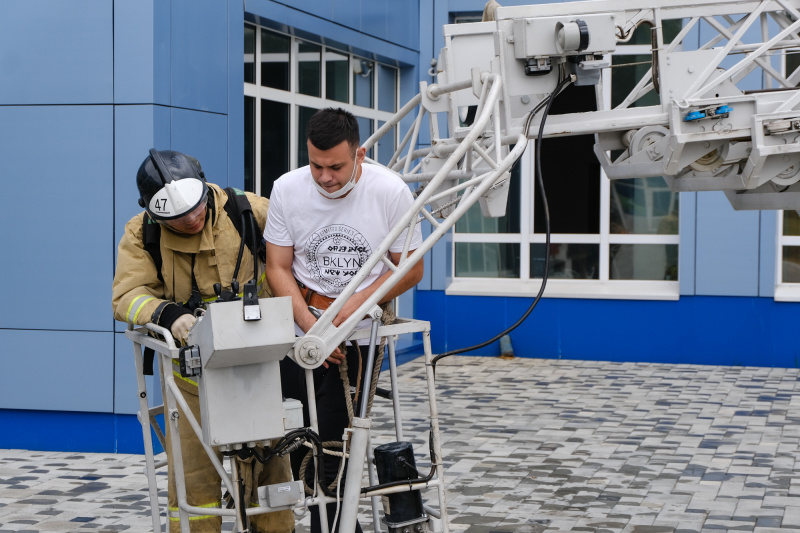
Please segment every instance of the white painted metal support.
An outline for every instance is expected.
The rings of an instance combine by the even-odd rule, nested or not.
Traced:
[[[148,489],[150,500],[152,524],[154,532],[163,531],[161,525],[157,485],[155,475],[156,468],[150,423],[147,389],[143,369],[142,346],[134,341],[134,353],[139,401],[139,409],[138,417],[142,427],[143,439],[145,451],[146,475],[148,479]]]
[[[369,439],[370,419],[354,417],[352,421],[353,431],[350,438],[350,452],[347,467],[346,481],[342,498],[340,523],[338,531],[342,533],[354,533],[356,525],[359,499],[361,494],[361,483],[368,439]]]
[[[445,488],[444,475],[443,453],[441,447],[439,421],[438,410],[436,402],[435,377],[432,363],[433,359],[430,338],[430,330],[423,331],[423,342],[429,400],[431,435],[432,441],[432,448],[436,457],[432,459],[436,469],[436,476],[438,480],[439,509],[443,533],[449,533],[449,523],[447,515],[447,501]]]

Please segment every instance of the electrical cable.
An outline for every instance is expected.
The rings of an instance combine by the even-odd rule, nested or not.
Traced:
[[[573,81],[570,75],[561,81],[547,99],[540,125],[535,147],[536,181],[540,196],[544,209],[545,231],[545,260],[541,286],[539,291],[534,300],[526,311],[514,324],[485,342],[476,345],[454,350],[440,354],[432,359],[431,364],[434,371],[437,362],[446,357],[482,348],[495,342],[518,327],[529,316],[540,300],[545,289],[549,273],[550,218],[549,207],[544,187],[541,165],[541,145],[545,123],[555,97],[569,84]],[[541,105],[530,112],[525,128],[526,135],[534,114],[541,108]]]

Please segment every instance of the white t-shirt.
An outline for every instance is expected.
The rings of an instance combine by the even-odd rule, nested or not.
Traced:
[[[396,227],[413,202],[409,188],[400,178],[383,167],[364,163],[360,178],[350,193],[342,199],[328,199],[321,195],[316,189],[308,166],[284,174],[273,184],[264,236],[269,243],[281,246],[291,246],[295,249],[292,270],[295,278],[318,293],[333,298],[338,296],[392,229]],[[389,269],[383,262],[378,262],[356,291],[364,290]],[[402,252],[407,232],[406,228],[390,248],[391,252]],[[413,250],[422,244],[421,230],[417,223],[409,250]]]

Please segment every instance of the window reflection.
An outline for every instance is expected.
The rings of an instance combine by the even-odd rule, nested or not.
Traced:
[[[549,260],[548,277],[554,279],[599,279],[599,244],[551,243],[549,250]],[[531,244],[530,253],[530,278],[542,278],[544,274],[545,248],[545,243]]]
[[[783,211],[783,236],[800,236],[800,216],[797,211]]]
[[[610,233],[615,234],[661,234],[678,235],[678,204],[679,194],[670,190],[662,177],[613,180],[610,185]]]
[[[378,109],[382,111],[392,112],[393,113],[397,111],[397,69],[378,64]]]
[[[244,121],[245,125],[244,146],[244,191],[255,192],[255,154],[256,98],[244,96]]]
[[[287,133],[289,129],[289,108],[288,104],[261,99],[261,141],[260,145],[261,163],[261,181],[260,194],[266,197],[270,196],[273,184],[276,179],[289,170],[289,137]]]
[[[262,86],[288,91],[290,88],[289,70],[290,60],[290,47],[291,41],[290,37],[265,30],[262,30],[261,37],[261,82]]]
[[[521,165],[513,165],[511,173],[511,179],[505,216],[493,218],[483,216],[479,203],[472,206],[461,219],[456,222],[456,233],[519,233],[521,229],[520,222],[520,187]]]
[[[787,283],[800,283],[800,246],[784,246],[782,252],[782,282]]]
[[[520,262],[519,253],[520,245],[513,243],[455,243],[455,276],[460,277],[503,278],[518,278],[520,274],[519,266]]]
[[[256,42],[255,28],[250,26],[245,25],[244,30],[244,83],[256,83],[255,64],[255,50]]]
[[[321,47],[311,43],[300,41],[298,55],[298,89],[299,93],[317,97],[321,96]]]
[[[360,141],[362,145],[372,135],[374,131],[373,126],[373,121],[370,119],[362,117],[356,117],[357,122],[359,127]],[[366,153],[366,157],[373,159],[374,148],[370,148]]]
[[[326,99],[348,103],[349,63],[349,56],[328,51],[325,56],[326,80]]]
[[[391,129],[377,141],[378,162],[386,166],[387,166],[394,154],[395,148],[395,129]],[[379,128],[383,126],[385,122],[379,120]]]
[[[298,109],[298,141],[297,145],[298,151],[298,167],[309,164],[307,142],[307,125],[308,121],[317,110],[317,109],[299,106]]]
[[[373,107],[374,91],[374,63],[364,59],[354,58],[352,63],[353,67],[353,100],[354,104],[364,107]]]
[[[609,248],[610,262],[609,275],[610,279],[627,280],[678,280],[678,245],[674,244],[663,245],[655,244],[611,244]]]

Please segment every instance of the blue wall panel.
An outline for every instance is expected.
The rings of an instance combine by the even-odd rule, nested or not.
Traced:
[[[681,192],[679,198],[679,231],[680,235],[679,252],[679,272],[680,296],[695,295],[696,235],[697,192]]]
[[[742,296],[757,296],[759,279],[759,213],[755,211],[734,211],[724,194],[720,192],[697,192],[696,281],[696,295]]]
[[[154,6],[152,0],[114,0],[114,103],[155,103],[154,86]]]
[[[114,103],[141,103],[169,105],[170,99],[170,32],[171,20],[169,3],[150,0],[114,0]]]
[[[610,300],[543,299],[523,324],[510,334],[516,356],[566,359],[698,364],[800,367],[800,348],[792,339],[792,329],[781,326],[800,320],[800,304],[777,303],[767,298],[684,297],[674,302]],[[433,351],[437,353],[470,346],[489,339],[517,320],[529,306],[531,299],[447,296],[441,291],[419,291],[416,296],[416,317],[431,322]],[[494,344],[471,353],[492,356],[499,355],[499,344]]]
[[[227,126],[228,144],[227,173],[229,185],[244,189],[244,96],[243,92],[244,68],[244,41],[243,37],[244,13],[240,2],[233,0],[228,2],[228,44],[227,101],[228,116]]]
[[[353,27],[332,22],[332,2],[328,0],[308,0],[301,2],[292,2],[291,6],[270,0],[247,0],[245,7],[247,20],[273,27],[282,31],[295,31],[300,37],[321,40],[335,46],[339,43],[345,43],[354,52],[367,57],[390,58],[403,64],[416,66],[419,60],[418,47],[418,21],[411,18],[418,7],[411,7],[401,21],[393,21],[394,24],[410,25],[412,31],[400,42],[392,42],[387,39],[385,34],[381,34],[368,27]],[[378,3],[384,9],[383,13],[378,12],[373,15],[371,2],[362,2],[362,13],[360,17],[362,21],[386,16],[385,5]],[[352,10],[352,2],[345,2],[346,7],[339,8]],[[370,10],[366,15],[364,10]]]
[[[177,107],[227,113],[228,25],[227,3],[216,0],[196,0],[192,2],[172,2],[171,19],[171,105]],[[243,30],[239,28],[240,36]]]
[[[388,41],[402,44],[408,48],[417,49],[419,40],[420,24],[420,10],[419,6],[420,2],[416,1],[399,2],[394,0],[385,0],[386,18],[385,16],[387,30],[382,36]],[[381,33],[377,33],[376,36],[381,37]]]
[[[759,267],[759,296],[773,298],[775,290],[775,284],[777,252],[777,223],[779,212],[773,211],[760,211],[760,244]]]
[[[369,24],[378,25],[373,27],[373,35],[375,29],[379,28],[385,32],[385,17],[375,16],[379,14],[379,9],[372,9],[367,12],[364,8],[364,3],[369,3],[371,7],[377,4],[385,4],[386,0],[379,0],[375,1],[369,0],[365,1],[361,0],[330,0],[327,2],[316,2],[317,6],[308,6],[316,11],[320,12],[323,17],[337,23],[347,27],[360,30],[363,28],[370,27]],[[386,6],[381,5],[382,8]]]
[[[138,386],[136,376],[133,344],[124,334],[114,333],[114,412],[118,414],[136,414],[139,410]],[[145,376],[149,406],[153,407],[163,402],[160,385],[157,357],[154,361],[154,376]]]
[[[223,115],[173,108],[171,112],[171,149],[195,156],[200,162],[208,181],[226,187],[228,180],[227,171],[228,167],[227,154],[227,117]]]
[[[113,114],[111,106],[0,106],[0,159],[3,163],[4,193],[0,199],[0,246],[3,251],[2,271],[5,282],[3,301],[0,305],[0,327],[5,328],[109,331],[112,326],[109,314],[110,289],[112,280],[112,253],[113,230],[110,226],[113,206]]]
[[[111,103],[113,96],[113,45],[112,0],[75,0],[68,2],[57,0],[3,0],[0,25],[0,101],[4,104],[56,104]]]
[[[114,185],[114,240],[113,249],[114,267],[116,267],[117,247],[127,222],[135,215],[142,211],[138,204],[139,195],[135,182],[135,177],[139,167],[147,155],[150,148],[170,149],[170,109],[161,106],[143,105],[124,105],[115,107]],[[125,330],[125,323],[115,322],[115,330],[120,332]],[[111,311],[109,294],[109,311]]]
[[[4,330],[0,331],[3,370],[0,374],[0,409],[26,409],[105,412],[113,412],[114,353],[113,336],[110,332],[40,331],[34,336],[28,330]],[[59,305],[51,308],[57,310]]]
[[[96,453],[144,453],[141,425],[134,415],[123,415],[46,411],[28,411],[0,409],[0,425],[6,430],[0,433],[0,449],[26,449],[30,450]],[[154,436],[155,453],[163,451]]]

